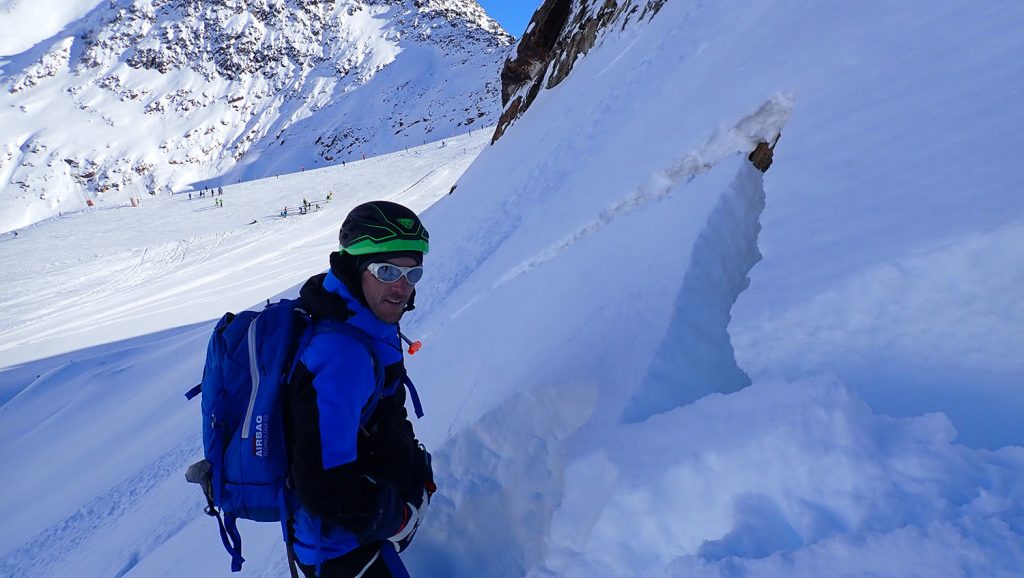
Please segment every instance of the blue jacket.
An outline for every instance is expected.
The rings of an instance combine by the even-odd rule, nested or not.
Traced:
[[[380,542],[396,533],[405,520],[405,502],[419,503],[416,498],[422,491],[424,473],[417,467],[418,445],[404,407],[405,389],[401,386],[406,373],[397,325],[384,323],[354,297],[344,283],[330,272],[311,278],[300,291],[301,304],[314,318],[314,336],[302,354],[286,398],[292,477],[299,503],[294,520],[294,549],[298,561],[311,566],[346,554],[362,544]]]

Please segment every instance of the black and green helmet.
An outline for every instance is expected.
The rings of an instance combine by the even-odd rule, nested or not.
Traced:
[[[356,256],[380,253],[414,251],[424,254],[428,252],[429,235],[419,218],[413,211],[399,204],[387,201],[373,201],[354,207],[343,223],[338,236],[341,244],[340,252]]]

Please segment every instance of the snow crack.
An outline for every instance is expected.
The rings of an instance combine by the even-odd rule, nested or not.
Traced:
[[[774,142],[791,115],[794,101],[792,95],[783,93],[771,98],[753,113],[741,119],[725,130],[719,130],[697,149],[683,154],[665,170],[653,173],[636,190],[601,210],[592,220],[552,245],[512,269],[498,280],[492,288],[496,289],[556,257],[582,239],[602,229],[614,220],[647,204],[665,198],[682,182],[689,182],[698,175],[705,172],[722,160],[738,152],[750,153],[759,142]]]

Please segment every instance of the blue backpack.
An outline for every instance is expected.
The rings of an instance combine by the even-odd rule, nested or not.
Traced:
[[[188,400],[202,393],[204,459],[187,468],[186,480],[201,485],[208,503],[205,513],[218,519],[222,541],[232,560],[232,572],[239,572],[244,561],[236,520],[240,518],[263,522],[280,521],[294,575],[292,552],[289,541],[288,522],[294,509],[294,494],[288,489],[289,467],[284,431],[283,392],[298,363],[299,355],[313,335],[313,323],[309,315],[299,307],[299,300],[280,300],[260,312],[244,311],[238,314],[226,313],[218,322],[210,339],[201,383],[185,394]]]

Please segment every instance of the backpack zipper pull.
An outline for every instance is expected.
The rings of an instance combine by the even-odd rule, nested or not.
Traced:
[[[399,329],[398,333],[399,337],[406,343],[409,345],[408,352],[410,355],[414,355],[422,347],[422,343],[418,340],[414,342],[407,337]]]

